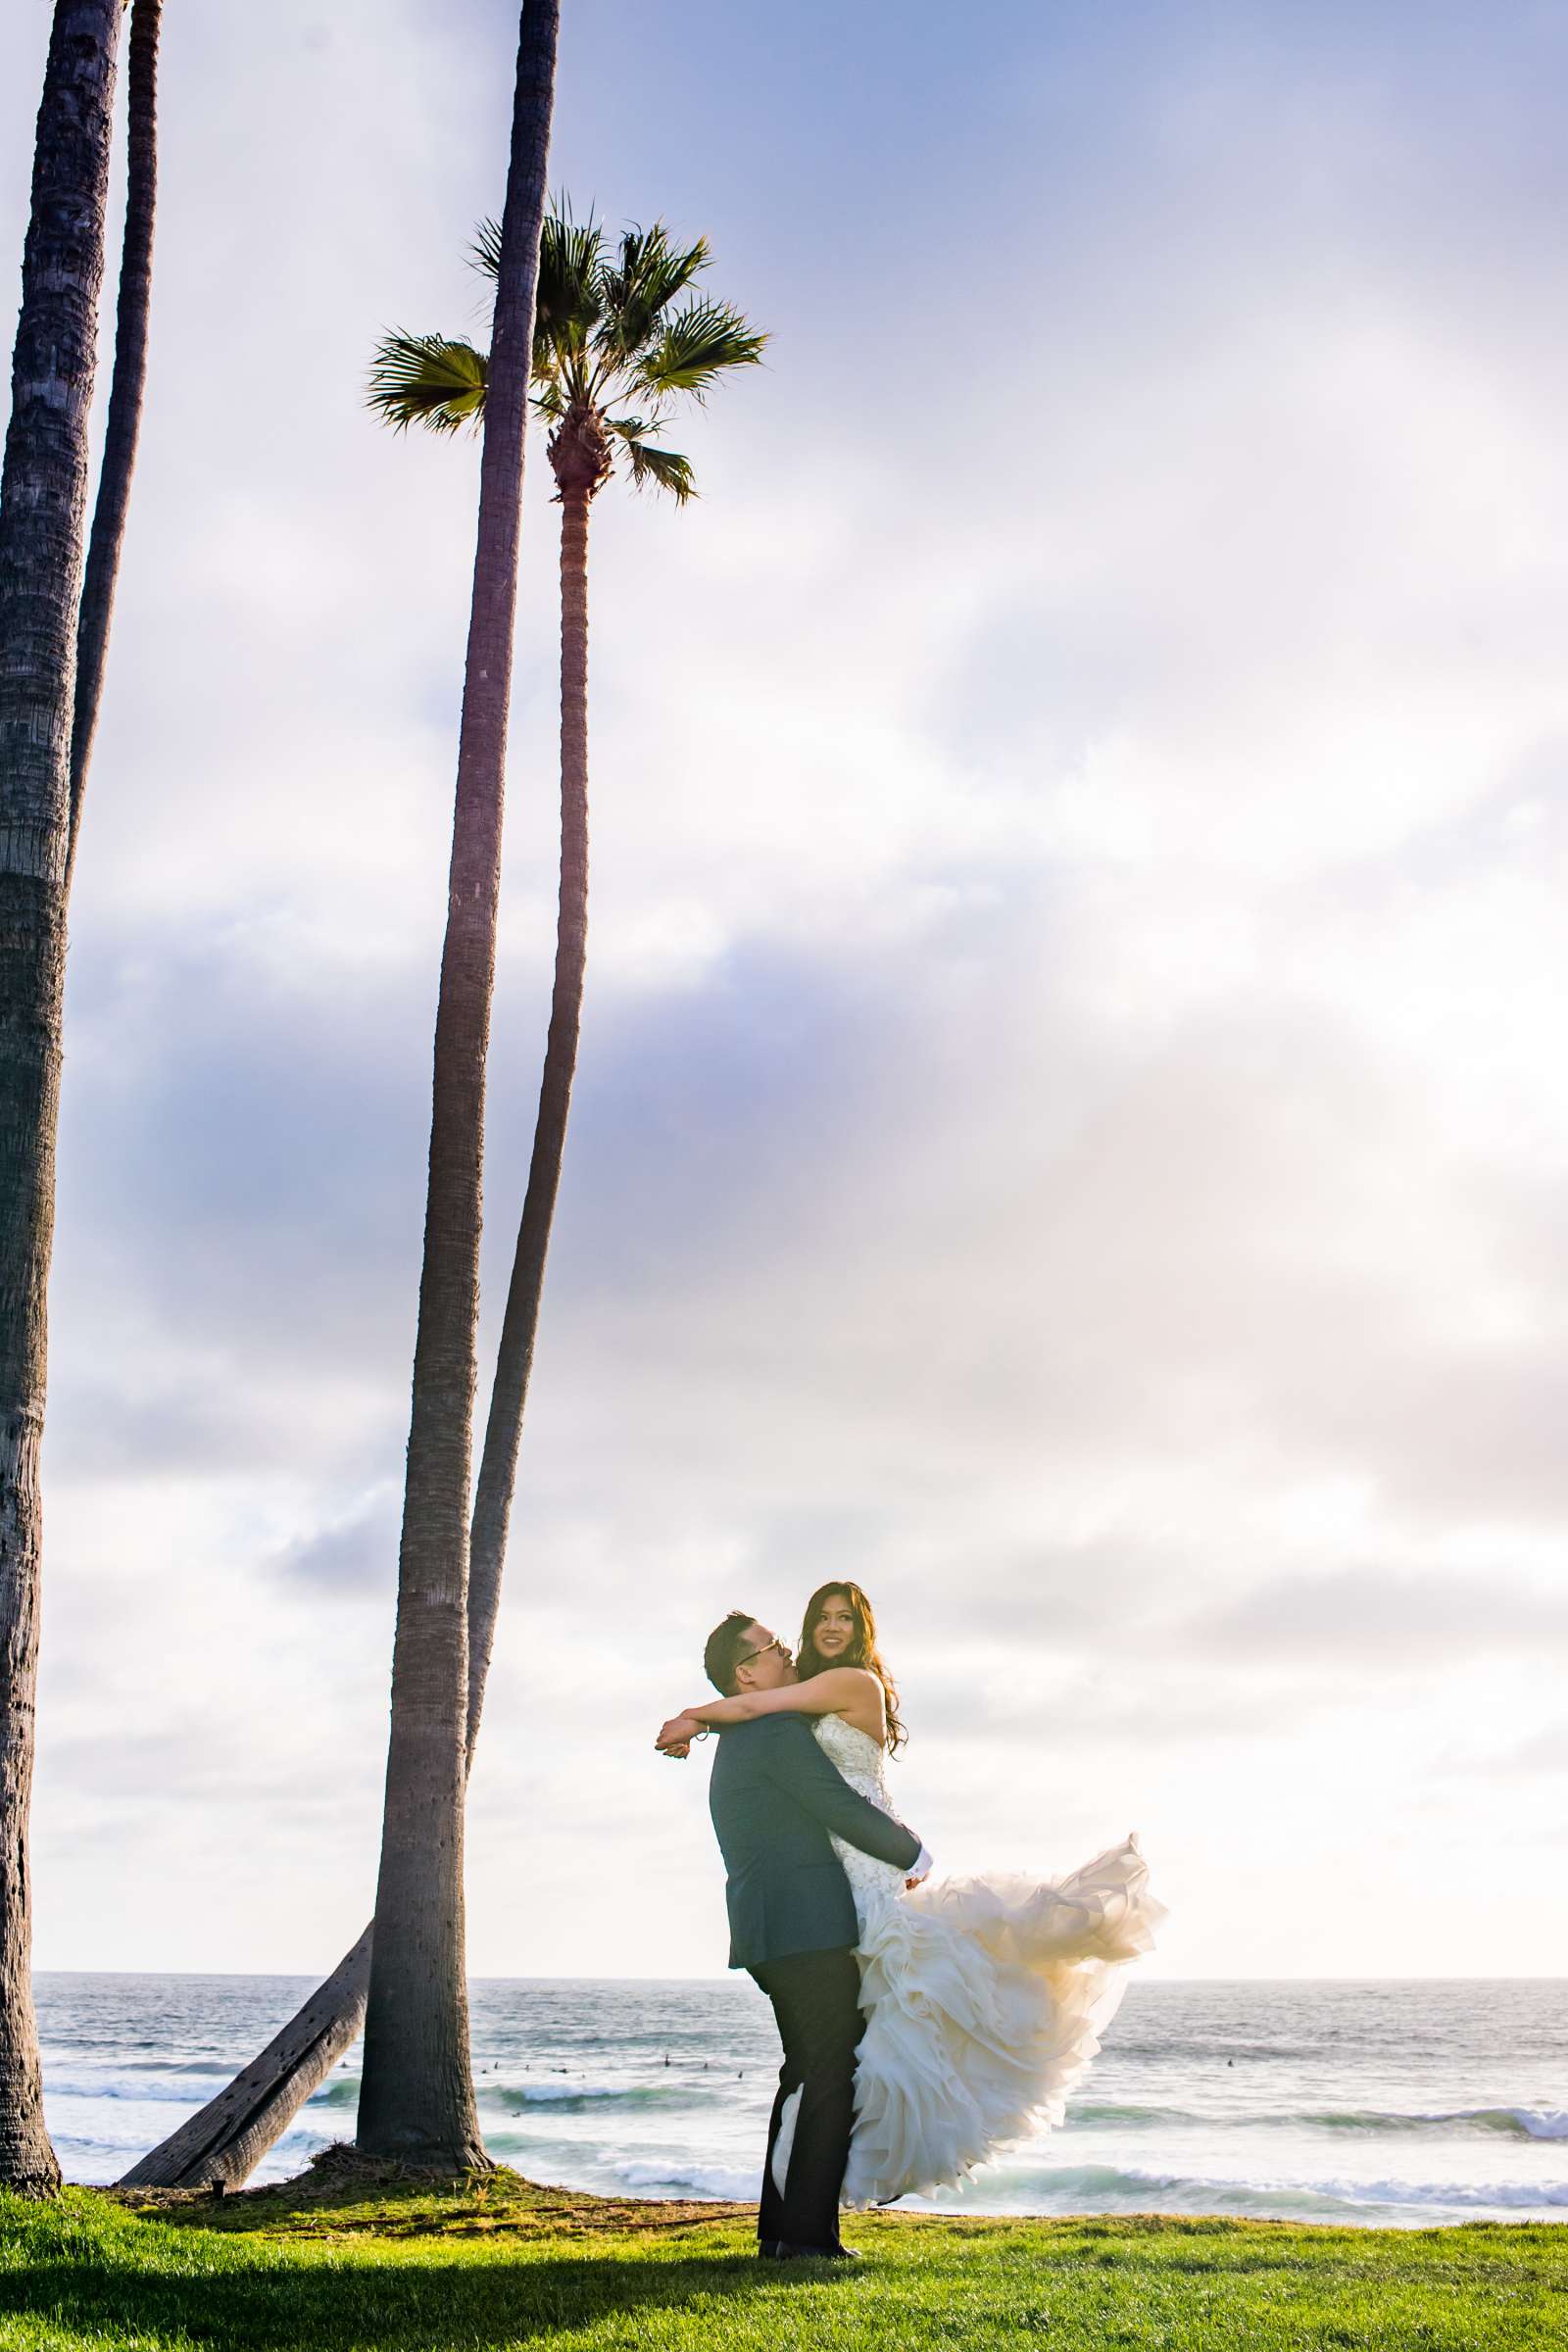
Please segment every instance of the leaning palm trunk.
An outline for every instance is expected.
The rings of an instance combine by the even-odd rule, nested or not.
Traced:
[[[114,81],[122,0],[57,0],[41,103],[13,378],[13,403],[0,482],[0,2184],[35,2191],[57,2185],[60,2173],[43,2121],[39,2060],[29,1980],[30,1912],[27,1827],[32,1773],[41,1546],[39,1457],[46,1385],[46,1292],[51,1253],[65,955],[71,727],[87,479],[87,421],[93,387]]]
[[[470,1534],[470,1629],[466,1766],[471,1769],[491,1653],[525,1403],[576,1056],[585,968],[587,902],[587,541],[590,490],[563,494],[562,583],[562,865],[553,1003],[530,1169],[505,1315]],[[374,1921],[334,1970],[241,2075],[126,2173],[122,2186],[239,2187],[358,2036],[365,2022]]]
[[[66,889],[69,897],[78,841],[81,808],[99,710],[112,613],[139,433],[146,368],[156,199],[158,53],[162,0],[132,0],[127,59],[127,195],[118,294],[116,346],[104,447],[87,554],[78,626],[71,760],[71,806]]]
[[[585,974],[588,878],[587,556],[589,506],[595,487],[564,484],[561,558],[561,774],[562,839],[558,932],[552,1009],[527,1187],[504,1316],[472,1522],[469,1598],[470,1667],[466,1740],[470,1757],[476,1740],[495,1632],[523,1418],[541,1307],[547,1254],[561,1173],[577,1051]]]
[[[197,2188],[239,2187],[357,2037],[364,2022],[370,1968],[371,1927],[368,1928],[341,1962],[267,2047],[221,2091],[127,2172],[120,2185]]]
[[[485,1063],[494,977],[506,739],[512,669],[525,425],[540,234],[544,213],[559,0],[523,0],[493,360],[481,466],[478,528],[461,729],[448,914],[436,1020],[429,1168],[394,1649],[391,1726],[358,2132],[362,2150],[451,2170],[485,2165],[470,2075],[464,1932],[463,1844],[468,1692],[467,1609],[468,1519],[477,1312]]]
[[[718,373],[757,362],[765,340],[724,306],[699,305],[662,326],[670,302],[708,263],[706,241],[677,255],[661,230],[627,235],[613,280],[606,276],[597,231],[579,232],[564,211],[547,222],[543,257],[550,326],[534,359],[557,426],[549,448],[564,510],[562,556],[562,875],[552,1012],[528,1183],[508,1298],[470,1532],[466,1762],[471,1766],[484,1696],[576,1054],[585,959],[587,860],[587,532],[589,505],[610,472],[612,434],[625,446],[634,479],[654,481],[684,501],[694,488],[687,460],[659,451],[651,422],[610,417],[574,373],[575,328],[619,337],[628,305],[640,321],[615,347],[623,372],[653,346],[654,374],[640,389],[702,392]],[[365,2012],[372,1929],[368,1928],[338,1968],[234,2082],[139,2162],[125,2183],[186,2187],[239,2183],[358,2034]],[[488,362],[469,346],[397,335],[383,345],[372,381],[372,405],[399,427],[419,419],[444,431],[470,420],[487,399]],[[479,259],[492,270],[498,257],[492,231],[485,231]]]

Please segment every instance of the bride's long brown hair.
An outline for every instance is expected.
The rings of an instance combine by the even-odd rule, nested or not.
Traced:
[[[874,1614],[864,1591],[852,1581],[834,1581],[823,1585],[810,1596],[805,1612],[797,1661],[798,1678],[804,1682],[832,1666],[856,1666],[874,1674],[881,1685],[885,1700],[888,1753],[895,1755],[907,1740],[908,1735],[898,1713],[898,1689],[878,1650]],[[856,1633],[844,1653],[827,1660],[815,1650],[814,1629],[827,1600],[844,1599],[854,1615]]]

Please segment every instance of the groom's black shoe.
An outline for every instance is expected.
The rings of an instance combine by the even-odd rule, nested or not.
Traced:
[[[858,2262],[861,2257],[858,2249],[843,2245],[819,2246],[775,2239],[759,2241],[760,2258],[779,2261],[805,2259],[849,2263]]]

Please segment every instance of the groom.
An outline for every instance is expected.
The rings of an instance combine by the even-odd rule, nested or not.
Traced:
[[[746,1968],[772,2004],[783,2050],[780,2084],[771,2114],[759,2215],[759,2254],[772,2260],[808,2256],[853,2260],[840,2240],[838,2207],[852,2132],[856,2052],[861,2034],[855,1900],[828,1833],[914,1878],[924,1877],[932,1862],[916,1836],[856,1792],[823,1754],[803,1715],[776,1712],[731,1727],[722,1734],[710,1776],[710,1808],[726,1868],[731,1968]],[[791,1650],[760,1624],[738,1610],[717,1627],[705,1645],[705,1671],[722,1695],[770,1690],[798,1681]],[[781,2130],[785,2135],[781,2181],[774,2174]]]

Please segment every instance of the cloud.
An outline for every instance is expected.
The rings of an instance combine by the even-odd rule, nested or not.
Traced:
[[[285,1575],[322,1593],[370,1594],[386,1608],[395,1602],[402,1491],[391,1489],[336,1523],[312,1530],[292,1543],[278,1555],[277,1564]]]
[[[1568,1726],[1559,1721],[1505,1749],[1481,1760],[1467,1759],[1461,1764],[1456,1760],[1455,1769],[1506,1779],[1518,1778],[1534,1780],[1537,1775],[1554,1775],[1568,1772]]]
[[[720,1948],[702,1786],[647,1752],[733,1598],[786,1623],[826,1573],[871,1586],[918,1735],[902,1785],[955,1858],[1147,1829],[1181,1889],[1173,1967],[1298,1966],[1299,1922],[1357,1855],[1374,1882],[1322,1966],[1490,1965],[1434,1934],[1425,1892],[1496,1834],[1443,1779],[1456,1709],[1497,1752],[1550,1740],[1562,1631],[1565,1087],[1555,1012],[1565,991],[1559,265],[1561,28],[1544,12],[1378,16],[1289,7],[1261,19],[1152,5],[1132,29],[1097,9],[999,10],[956,63],[932,11],[809,12],[794,28],[702,7],[678,55],[615,14],[567,32],[555,173],[579,196],[713,233],[719,282],[774,331],[769,368],[692,425],[704,501],[682,514],[609,493],[594,519],[594,926],[583,1047],[470,1838],[475,1966],[500,1973],[612,1964],[629,1873],[664,1969],[710,1969]],[[476,452],[379,435],[361,410],[365,359],[384,325],[473,325],[466,237],[498,200],[512,31],[489,0],[445,15],[285,4],[269,24],[215,7],[170,41],[153,378],[74,918],[48,1437],[49,1566],[37,1823],[40,1956],[128,1965],[310,1966],[356,1933],[372,1877]],[[526,1166],[548,988],[554,893],[555,522],[535,451],[528,484],[487,1173],[483,1394]],[[0,33],[0,206],[19,238],[41,26]],[[1543,1888],[1516,1940],[1522,1966],[1560,1948],[1561,1903]],[[1411,1821],[1408,1884],[1376,1877],[1386,1820]]]
[[[1185,1648],[1203,1654],[1289,1659],[1298,1672],[1303,1662],[1329,1662],[1342,1671],[1379,1676],[1419,1671],[1435,1663],[1460,1663],[1483,1653],[1558,1652],[1568,1645],[1568,1597],[1505,1581],[1394,1574],[1373,1568],[1314,1577],[1298,1576],[1258,1582],[1240,1599],[1188,1620],[1180,1634]]]

